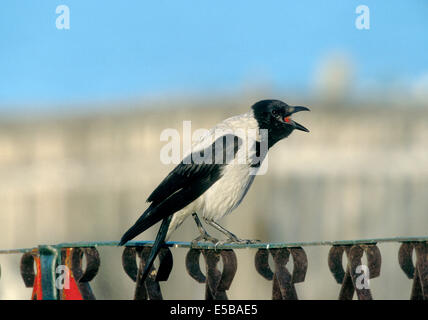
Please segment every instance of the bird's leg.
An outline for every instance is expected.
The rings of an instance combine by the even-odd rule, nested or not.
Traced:
[[[216,244],[227,243],[244,243],[248,244],[261,242],[258,240],[248,240],[240,239],[235,235],[221,226],[219,224],[212,220],[206,220],[207,223],[216,229],[224,234],[228,237],[227,241],[221,241]]]
[[[192,241],[192,245],[196,245],[199,241],[209,241],[215,243],[219,242],[217,241],[219,240],[209,235],[203,226],[201,222],[196,213],[193,213],[192,215],[194,219],[200,233],[200,236],[199,236]]]

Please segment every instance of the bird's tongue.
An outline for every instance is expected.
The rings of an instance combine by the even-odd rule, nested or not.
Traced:
[[[286,123],[290,123],[291,119],[289,116],[287,117],[285,117],[284,120]]]

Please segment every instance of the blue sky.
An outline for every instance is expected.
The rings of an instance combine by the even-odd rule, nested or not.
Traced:
[[[133,1],[79,0],[3,0],[0,8],[0,108],[17,107],[26,108],[27,104],[51,105],[74,102],[115,100],[174,93],[234,92],[246,82],[256,83],[267,78],[277,88],[288,87],[308,90],[313,82],[314,73],[323,58],[334,52],[343,52],[350,56],[355,65],[355,76],[358,83],[387,83],[395,80],[414,81],[428,73],[428,2],[423,0],[403,1],[283,1],[218,0],[214,1],[180,0]],[[360,3],[370,7],[370,30],[359,30],[355,28],[356,8]],[[70,30],[58,30],[55,25],[57,5],[66,4],[70,9]]]

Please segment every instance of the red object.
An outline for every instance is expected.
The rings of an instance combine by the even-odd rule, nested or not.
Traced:
[[[32,296],[32,300],[41,300],[43,299],[42,290],[41,270],[41,266],[40,257],[37,256],[33,258],[36,263],[36,271],[37,269],[36,275],[34,279],[34,282]]]
[[[61,300],[83,300],[83,298],[78,285],[73,275],[72,270],[71,258],[72,254],[72,248],[67,248],[65,258],[65,264],[69,271],[68,274],[69,278],[68,284],[68,288],[64,287],[61,291]],[[32,296],[32,300],[43,300],[42,282],[41,263],[39,256],[35,256],[34,260],[36,264],[36,274],[34,280]]]
[[[81,294],[78,286],[73,276],[70,274],[69,288],[68,289],[64,288],[62,291],[62,294],[61,299],[64,300],[83,300],[83,298]]]
[[[77,283],[73,275],[72,270],[72,265],[71,261],[72,253],[73,248],[67,248],[66,251],[65,260],[65,264],[67,267],[69,271],[69,282],[68,280],[69,287],[62,290],[61,299],[64,300],[83,300],[83,297],[81,293]]]

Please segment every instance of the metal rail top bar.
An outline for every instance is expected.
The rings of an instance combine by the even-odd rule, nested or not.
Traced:
[[[292,247],[317,246],[351,245],[362,244],[371,244],[391,242],[424,242],[428,241],[428,236],[422,236],[420,237],[404,237],[382,238],[369,239],[347,240],[325,241],[299,242],[258,243],[251,244],[241,243],[226,243],[217,245],[207,242],[198,242],[196,245],[191,242],[168,242],[165,244],[169,247],[191,248],[202,249],[215,249],[219,250],[224,249],[242,249],[246,248],[259,249],[270,249]],[[86,241],[82,242],[59,243],[50,247],[59,248],[84,247],[111,247],[118,246],[119,242],[117,241]],[[0,254],[4,254],[23,253],[31,251],[39,247],[35,247],[33,248],[25,248],[4,250],[0,250]],[[152,246],[154,241],[130,241],[124,246]]]

